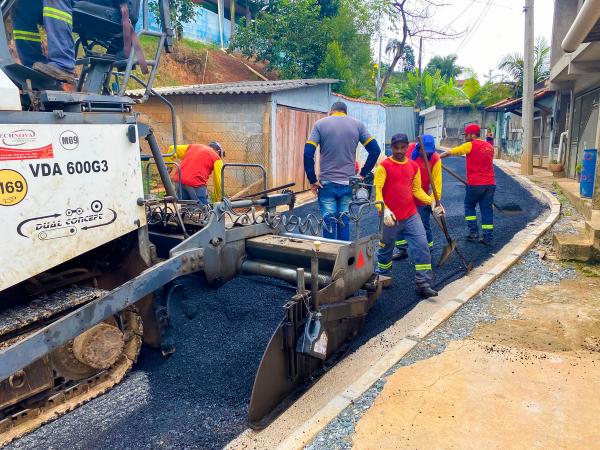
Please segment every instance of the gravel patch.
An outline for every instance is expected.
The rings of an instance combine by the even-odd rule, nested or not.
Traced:
[[[413,364],[418,361],[430,358],[443,352],[451,340],[464,340],[470,336],[479,324],[492,323],[497,320],[490,302],[502,299],[516,317],[520,298],[530,289],[538,284],[557,283],[561,280],[575,277],[575,270],[556,263],[541,260],[537,251],[531,250],[517,264],[480,294],[467,303],[449,319],[425,339],[419,343],[352,405],[347,408],[320,433],[315,438],[311,444],[305,447],[306,450],[315,450],[352,449],[352,438],[356,424],[373,403],[383,389],[386,377],[392,374],[399,368]]]

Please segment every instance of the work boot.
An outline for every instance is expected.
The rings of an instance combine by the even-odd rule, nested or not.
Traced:
[[[438,292],[433,289],[429,286],[420,286],[422,287],[417,287],[416,291],[417,295],[423,299],[434,297],[438,296]]]
[[[395,260],[400,260],[405,259],[409,256],[408,255],[407,249],[403,248],[396,248],[395,247],[394,252],[392,259]]]
[[[479,242],[480,240],[479,234],[477,233],[469,233],[466,237],[467,241],[475,242]]]
[[[375,271],[375,274],[382,276],[389,276],[390,274],[390,270],[385,270],[377,268]]]
[[[63,70],[53,65],[40,62],[33,63],[33,69],[39,72],[48,76],[64,83],[75,84],[75,78],[74,74]]]
[[[487,236],[485,236],[480,239],[480,243],[488,247],[491,247],[493,242],[492,243],[492,238]]]

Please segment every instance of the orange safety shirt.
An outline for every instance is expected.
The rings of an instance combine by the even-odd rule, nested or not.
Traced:
[[[415,199],[416,199],[428,205],[432,204],[432,199],[422,190],[420,172],[416,163],[408,158],[401,162],[389,157],[381,162],[376,170],[374,184],[376,188],[376,197],[377,201],[383,201],[386,207],[391,210],[397,220],[403,220],[407,219],[416,213]]]
[[[466,142],[460,146],[451,149],[450,152],[453,155],[466,155],[467,184],[472,186],[489,185],[495,185],[495,178],[493,162],[494,154],[494,148],[488,143],[479,139],[477,139],[470,142]]]
[[[173,175],[174,182],[180,182],[185,185],[195,188],[207,185],[208,180],[213,172],[215,172],[215,185],[220,184],[222,161],[218,154],[210,147],[200,144],[190,144],[180,164],[181,180],[179,180],[179,175],[176,170]]]

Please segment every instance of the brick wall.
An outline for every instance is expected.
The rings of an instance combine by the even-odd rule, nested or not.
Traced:
[[[271,109],[268,96],[262,95],[216,95],[212,96],[192,95],[168,96],[176,110],[177,134],[178,144],[202,143],[207,144],[212,141],[220,141],[225,151],[225,163],[254,163],[264,165],[269,173],[270,151],[270,115]],[[152,98],[145,104],[136,106],[136,111],[140,113],[140,120],[152,126],[160,146],[166,153],[172,142],[171,116],[169,109],[156,98]],[[227,169],[225,182],[227,195],[232,195],[257,181],[259,177],[259,171],[255,169]],[[144,142],[142,147],[145,152],[150,151]]]

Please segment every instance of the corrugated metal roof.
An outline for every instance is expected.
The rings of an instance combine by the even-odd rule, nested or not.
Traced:
[[[487,111],[493,111],[512,110],[517,109],[521,106],[522,98],[510,98],[498,102],[486,108]],[[534,92],[534,101],[544,98],[548,95],[553,94],[553,91],[551,91],[547,88],[542,88]]]
[[[154,90],[163,95],[211,95],[234,94],[263,94],[327,84],[332,84],[340,81],[336,79],[299,79],[297,80],[254,81],[191,85],[155,88]],[[127,95],[133,97],[141,97],[145,91],[144,89],[133,90],[127,91]]]

